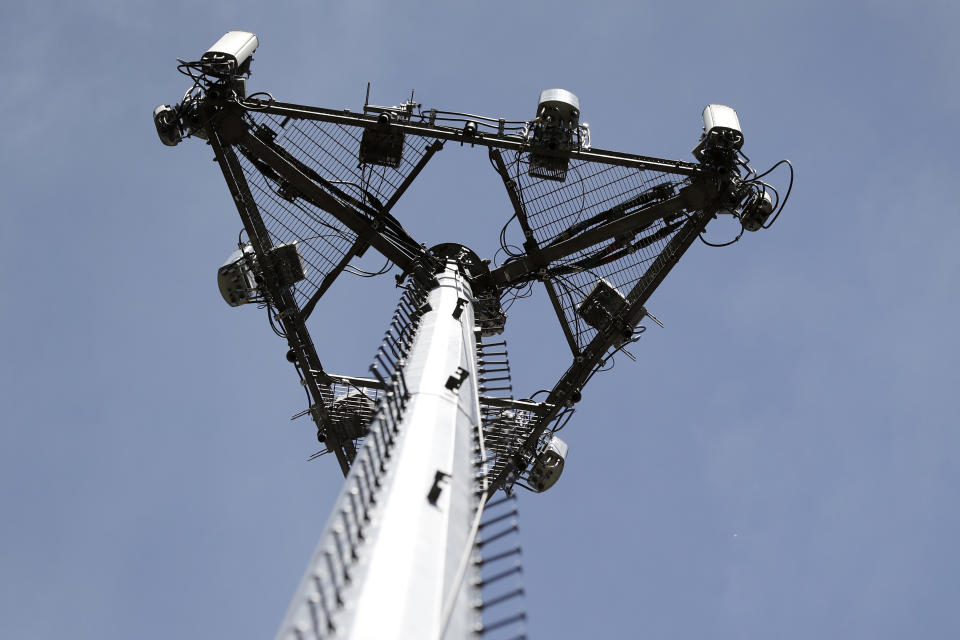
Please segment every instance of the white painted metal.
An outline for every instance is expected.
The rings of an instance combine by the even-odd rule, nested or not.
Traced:
[[[703,112],[704,130],[705,134],[709,136],[713,132],[732,132],[736,134],[742,134],[738,117],[736,111],[732,108],[728,106],[717,104],[710,104],[705,107]]]
[[[227,72],[235,72],[254,52],[257,48],[259,43],[256,35],[252,33],[243,31],[229,31],[223,36],[202,56],[201,61],[205,66],[209,66],[216,71]]]
[[[573,127],[577,125],[579,121],[579,100],[577,96],[571,92],[566,90],[557,88],[558,89],[548,89],[541,92],[538,104],[538,116],[544,107],[549,107],[556,108],[560,118],[567,126]]]
[[[335,615],[336,637],[355,639],[467,638],[479,624],[479,616],[473,605],[478,597],[470,570],[464,570],[463,556],[472,548],[479,502],[476,460],[476,446],[480,422],[472,293],[453,265],[438,277],[440,286],[428,294],[430,309],[423,317],[404,370],[410,397],[373,507],[354,561],[349,566],[350,579],[340,593],[343,604]],[[315,576],[322,575],[329,561],[331,531],[342,525],[338,513],[348,508],[353,476],[363,473],[362,465],[354,465],[310,565],[277,638],[326,637],[326,629],[316,632],[309,605],[318,595]],[[461,369],[467,373],[458,389],[447,389],[447,380]],[[433,504],[427,497],[439,477],[440,492]],[[364,448],[374,445],[369,437]]]

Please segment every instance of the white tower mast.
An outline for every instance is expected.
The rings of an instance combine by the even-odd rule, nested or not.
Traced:
[[[325,637],[329,634],[352,639],[463,638],[479,626],[476,589],[468,571],[484,499],[478,468],[483,452],[472,292],[455,263],[450,263],[427,296],[408,354],[370,429],[366,442],[359,452],[279,632],[278,640]]]

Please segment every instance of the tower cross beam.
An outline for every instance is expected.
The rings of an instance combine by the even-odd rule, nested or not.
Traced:
[[[478,131],[475,135],[466,136],[462,128],[432,124],[427,121],[397,120],[390,123],[390,127],[406,134],[473,145],[497,148],[510,151],[528,151],[531,145],[522,135]],[[701,164],[594,148],[563,151],[543,151],[548,155],[674,174],[692,176],[702,173],[703,168]],[[364,128],[376,128],[382,126],[378,116],[346,110],[336,110],[297,104],[253,99],[246,102],[253,111],[294,119],[314,120]]]

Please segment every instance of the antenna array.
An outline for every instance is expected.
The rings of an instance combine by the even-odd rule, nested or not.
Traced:
[[[648,298],[715,217],[728,214],[741,223],[740,233],[768,228],[779,216],[792,190],[793,168],[787,160],[760,174],[741,152],[744,139],[735,110],[714,104],[703,110],[704,128],[690,162],[592,148],[577,96],[558,88],[543,91],[533,119],[515,120],[424,108],[412,99],[392,108],[371,105],[368,98],[361,111],[325,109],[277,101],[270,93],[247,94],[251,58],[259,43],[253,33],[229,32],[198,60],[179,64],[192,83],[179,104],[157,106],[153,118],[162,143],[172,146],[191,136],[205,140],[212,148],[244,226],[237,249],[217,274],[221,293],[232,307],[253,303],[266,308],[271,327],[287,344],[287,355],[308,395],[308,408],[296,416],[310,416],[323,446],[311,459],[333,452],[347,480],[281,632],[281,637],[322,637],[334,634],[452,637],[474,632],[506,631],[526,618],[522,612],[487,621],[486,609],[513,597],[483,598],[489,584],[519,575],[519,567],[488,574],[483,566],[514,555],[513,550],[489,554],[484,546],[516,531],[513,512],[481,518],[493,494],[501,488],[509,498],[517,486],[539,493],[550,488],[562,474],[568,447],[556,434],[570,420],[586,384],[620,352],[644,333]],[[410,236],[392,210],[411,184],[447,142],[485,151],[504,186],[508,216],[499,238],[504,261],[483,260],[464,245],[448,243],[428,249]],[[367,378],[325,372],[306,323],[330,286],[345,272],[372,278],[396,267],[403,294]],[[539,400],[514,398],[504,332],[509,306],[537,283],[544,285],[571,354],[571,362]],[[384,256],[384,268],[363,272],[350,262],[371,250]],[[783,164],[790,169],[784,196],[764,178]],[[359,613],[388,598],[392,614],[373,620]],[[522,237],[515,244],[506,235],[514,219]],[[410,627],[410,614],[424,618]]]

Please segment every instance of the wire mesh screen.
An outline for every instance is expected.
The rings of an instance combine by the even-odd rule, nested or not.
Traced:
[[[376,406],[384,392],[380,389],[366,386],[361,387],[335,379],[331,385],[321,391],[329,417],[328,429],[333,429],[343,438],[351,440],[358,451],[361,446],[376,412]]]
[[[481,413],[484,435],[484,442],[488,455],[487,476],[492,479],[497,478],[507,465],[511,457],[520,447],[536,426],[536,417],[533,412],[525,409],[496,407],[486,404],[481,401]]]
[[[545,180],[529,176],[527,154],[520,154],[507,166],[514,181],[534,238],[541,247],[549,246],[673,197],[678,189],[689,184],[688,179],[678,175],[580,160],[571,160],[565,182]],[[601,279],[605,280],[623,296],[627,295],[687,218],[682,214],[677,214],[588,248],[551,265],[547,275],[558,292],[565,322],[581,349],[597,334],[597,329],[586,322],[576,310]]]
[[[332,123],[286,118],[260,112],[249,112],[247,116],[257,136],[272,138],[274,144],[329,184],[328,193],[346,206],[361,211],[382,211],[425,152],[430,140],[418,137],[408,137],[403,146],[403,154],[397,167],[361,164],[359,158],[363,128]],[[240,148],[238,156],[251,191],[274,245],[296,242],[305,266],[306,278],[295,285],[296,302],[301,307],[312,297],[323,281],[349,253],[357,238],[355,234],[333,216],[297,194],[283,178],[262,161]]]
[[[586,259],[591,255],[589,250],[577,254],[560,266],[570,268],[565,274],[554,273],[552,280],[558,295],[565,320],[578,345],[582,349],[593,339],[597,332],[597,328],[588,324],[577,310],[601,279],[613,286],[622,296],[626,297],[635,284],[641,279],[647,268],[656,259],[679,226],[657,222],[648,231],[650,235],[659,235],[648,246],[631,255],[589,268],[576,267],[576,262]]]
[[[273,246],[295,241],[304,264],[305,279],[295,284],[294,289],[298,306],[302,308],[321,285],[325,276],[334,270],[337,264],[347,255],[356,239],[356,235],[340,223],[332,216],[301,199],[288,199],[281,195],[282,186],[264,173],[244,154],[240,154],[239,159],[252,196],[268,231]]]

